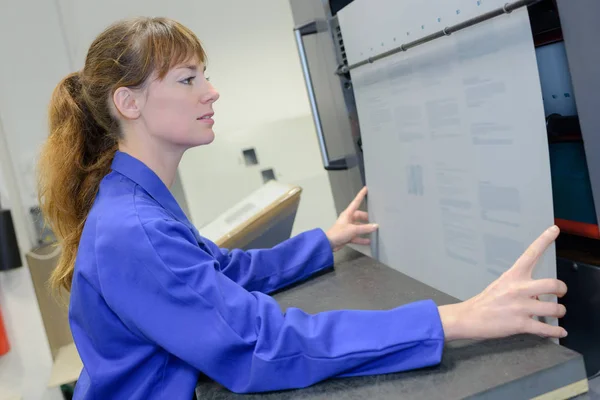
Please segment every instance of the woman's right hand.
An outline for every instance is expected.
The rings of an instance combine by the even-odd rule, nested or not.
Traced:
[[[556,279],[546,279],[532,280],[532,273],[537,262],[549,245],[553,243],[559,234],[559,227],[553,226],[536,239],[509,270],[488,286],[484,291],[472,298],[461,303],[438,307],[445,334],[446,340],[463,339],[485,339],[503,337],[523,333],[528,333],[546,337],[563,338],[567,333],[562,327],[554,326],[535,320],[533,316],[562,318],[567,310],[560,304],[538,300],[538,296],[549,295],[564,296],[567,291],[565,283]]]

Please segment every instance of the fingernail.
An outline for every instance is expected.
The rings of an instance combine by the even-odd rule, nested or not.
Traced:
[[[558,232],[559,230],[558,226],[554,225],[550,228],[551,233],[552,232]]]
[[[372,224],[372,226],[374,229],[378,229],[379,227],[379,225],[377,224]]]
[[[569,333],[565,330],[564,329],[561,335],[561,338],[563,338],[567,336],[568,334]]]

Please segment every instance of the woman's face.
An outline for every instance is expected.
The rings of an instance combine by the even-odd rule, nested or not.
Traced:
[[[214,139],[213,124],[213,104],[219,97],[218,93],[205,76],[205,67],[203,63],[193,61],[177,66],[170,70],[162,80],[157,79],[151,80],[145,91],[145,96],[140,114],[140,122],[144,124],[146,132],[155,138],[175,146],[187,148],[211,143]]]

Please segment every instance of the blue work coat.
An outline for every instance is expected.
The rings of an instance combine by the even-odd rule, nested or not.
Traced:
[[[444,335],[437,307],[432,301],[423,301],[384,311],[332,311],[310,315],[295,307],[282,312],[278,304],[268,293],[302,279],[333,264],[332,249],[324,231],[317,229],[300,234],[271,249],[246,251],[221,249],[197,232],[159,177],[142,162],[123,152],[117,152],[110,173],[102,180],[98,194],[86,222],[79,246],[70,299],[70,322],[73,336],[84,366],[76,386],[75,399],[191,399],[201,372],[234,392],[255,392],[305,387],[327,378],[388,373],[434,365],[440,362],[444,341]]]

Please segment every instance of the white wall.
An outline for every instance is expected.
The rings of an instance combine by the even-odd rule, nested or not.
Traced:
[[[209,56],[208,72],[222,96],[215,106],[217,139],[211,146],[190,151],[184,158],[180,171],[192,219],[200,227],[262,183],[260,172],[261,168],[274,168],[279,180],[300,185],[304,189],[294,233],[319,226],[325,228],[335,221],[335,213],[327,176],[322,167],[292,32],[293,23],[287,0],[226,0],[200,1],[180,0],[168,3],[161,0],[116,1],[68,0],[43,1],[23,0],[0,0],[0,55],[0,117],[4,125],[0,132],[0,187],[3,204],[11,203],[22,254],[32,248],[34,235],[27,209],[36,203],[33,171],[34,157],[47,134],[47,105],[51,92],[60,79],[70,71],[81,68],[89,44],[106,25],[120,18],[137,15],[166,16],[177,19],[195,31],[204,44]],[[0,358],[0,400],[13,395],[22,396],[24,400],[60,399],[59,391],[45,388],[52,362],[28,269],[22,269],[0,274],[0,302],[12,347],[11,353]],[[254,146],[261,165],[252,167],[243,166],[241,149]]]
[[[198,1],[180,0],[171,3],[155,0],[118,1],[60,0],[60,7],[69,43],[70,54],[77,68],[82,68],[88,46],[97,34],[109,24],[119,19],[138,15],[171,17],[190,27],[201,40],[208,54],[208,75],[222,96],[215,106],[215,131],[218,138],[209,146],[188,151],[182,162],[180,172],[192,220],[199,228],[262,184],[260,169],[273,167],[280,181],[302,185],[304,190],[293,234],[315,227],[326,228],[335,221],[335,211],[328,179],[320,159],[317,141],[293,35],[293,22],[288,0],[230,0]],[[261,165],[248,168],[242,163],[242,149],[255,146]]]
[[[194,200],[188,203],[197,226],[202,231],[201,226],[209,222],[213,216],[225,209],[227,205],[235,204],[244,195],[259,187],[262,183],[261,169],[273,168],[279,181],[299,185],[303,190],[301,200],[292,234],[317,227],[321,227],[325,229],[335,222],[335,212],[328,178],[323,169],[317,147],[316,138],[312,135],[313,123],[310,116],[300,116],[246,127],[226,132],[210,146],[194,150],[185,159],[181,173],[185,180],[187,197]],[[259,165],[247,167],[243,161],[242,149],[253,147],[257,153]]]

